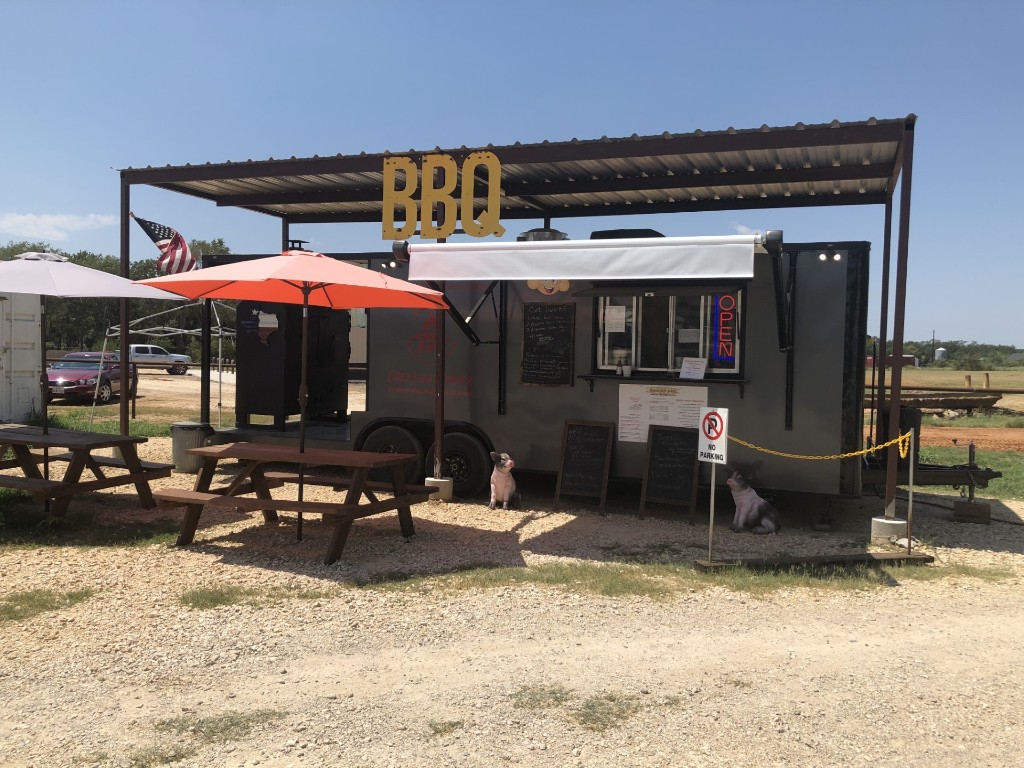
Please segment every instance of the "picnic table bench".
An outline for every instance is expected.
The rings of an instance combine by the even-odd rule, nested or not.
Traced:
[[[52,501],[49,514],[63,518],[73,497],[93,491],[124,485],[134,485],[144,508],[153,508],[156,504],[148,481],[171,476],[173,464],[141,461],[136,446],[147,441],[145,437],[86,432],[63,429],[50,429],[18,424],[0,424],[0,470],[19,469],[20,475],[0,473],[0,486],[30,493],[36,501]],[[50,465],[55,463],[67,465],[61,479],[49,478]],[[116,449],[119,456],[109,456],[96,453],[103,449]],[[109,469],[123,469],[127,474],[108,474]],[[89,470],[93,479],[81,479],[85,470]],[[65,449],[52,455],[49,449]],[[14,458],[4,458],[10,450]]]
[[[302,513],[316,513],[333,522],[332,533],[324,559],[326,565],[339,560],[354,519],[397,510],[402,535],[409,538],[415,535],[410,507],[437,490],[427,486],[408,486],[405,481],[405,465],[414,455],[315,448],[300,452],[296,447],[242,442],[192,448],[186,451],[203,459],[193,490],[171,489],[158,491],[154,496],[162,503],[187,507],[177,543],[181,547],[192,543],[202,512],[206,509],[229,509],[262,512],[266,523],[277,522],[279,511],[297,512],[298,516],[298,535],[301,539]],[[330,486],[336,491],[345,490],[344,498],[326,501],[303,499],[300,493],[304,485]],[[214,488],[212,484],[218,463],[227,459],[238,460],[239,468],[227,484]],[[300,489],[299,499],[272,498],[270,489],[297,483]],[[369,471],[381,469],[391,472],[390,482],[368,480]],[[328,475],[306,471],[325,467],[334,472]],[[377,498],[375,492],[391,492],[392,498]],[[280,465],[290,468],[284,470],[267,468]],[[242,496],[254,492],[256,497]],[[369,502],[360,501],[364,495]]]

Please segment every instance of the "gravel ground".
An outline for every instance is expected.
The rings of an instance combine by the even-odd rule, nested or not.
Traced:
[[[760,599],[715,586],[660,600],[610,597],[532,585],[465,591],[364,589],[353,582],[385,574],[443,574],[479,564],[532,565],[554,561],[616,562],[652,552],[684,562],[707,556],[706,506],[693,527],[669,514],[637,520],[635,488],[618,491],[606,516],[587,508],[555,510],[542,482],[529,489],[522,511],[488,510],[484,504],[427,502],[413,508],[418,536],[406,543],[392,514],[356,522],[340,563],[322,565],[327,533],[318,520],[306,519],[303,542],[294,540],[294,518],[285,513],[280,527],[265,527],[259,514],[204,514],[194,546],[1,548],[1,597],[30,589],[93,590],[91,597],[71,608],[0,624],[0,762],[8,766],[502,766],[932,765],[1018,765],[1024,698],[1021,634],[1024,629],[1024,504],[992,502],[992,526],[953,523],[949,498],[915,493],[914,535],[940,568],[963,565],[1003,574],[995,581],[957,575],[928,582],[910,581],[862,591],[786,590]],[[733,535],[724,525],[728,503],[723,497],[715,532],[716,557],[863,551],[871,520],[882,504],[871,497],[831,506],[832,531],[814,530],[823,509],[813,499],[779,499],[785,528],[778,536]],[[110,491],[72,502],[101,522],[181,516],[182,509],[145,511],[133,507],[129,495]],[[260,590],[259,601],[208,610],[186,608],[179,599],[186,590],[231,585]],[[230,715],[256,724],[248,733],[223,742],[202,732],[204,724]],[[146,444],[148,457],[169,461],[169,438]],[[192,476],[177,474],[156,486],[191,487]]]

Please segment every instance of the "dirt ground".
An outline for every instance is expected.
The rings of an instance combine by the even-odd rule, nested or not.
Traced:
[[[869,518],[881,512],[881,500],[864,497],[834,510],[834,529],[825,533],[787,514],[787,526],[775,537],[732,534],[725,518],[695,524],[622,510],[555,509],[545,499],[527,498],[521,510],[489,510],[484,503],[423,502],[414,509],[416,537],[404,540],[391,514],[358,521],[338,564],[320,562],[331,531],[319,520],[308,520],[300,542],[288,514],[276,526],[227,510],[204,514],[193,546],[16,546],[0,550],[0,597],[29,590],[90,591],[84,602],[22,621],[0,622],[0,762],[5,766],[116,767],[170,764],[187,768],[330,766],[476,768],[480,766],[627,768],[740,765],[1005,766],[1020,764],[1019,736],[1024,718],[1024,590],[1024,501],[992,502],[992,525],[953,522],[950,499],[921,493],[915,500],[913,535],[943,578],[918,581],[896,575],[876,589],[789,588],[761,598],[721,586],[683,591],[666,600],[596,594],[583,588],[521,584],[448,591],[442,582],[379,590],[356,587],[377,577],[453,576],[476,567],[620,566],[648,560],[682,563],[704,555],[713,531],[717,558],[863,552]],[[111,490],[74,503],[107,520],[181,519],[182,509],[143,511],[129,495]],[[140,415],[198,395],[198,379],[149,374],[141,382]],[[188,608],[182,594],[198,588],[251,590],[249,601],[208,610]],[[143,458],[167,460],[171,439],[147,441]],[[193,477],[177,473],[153,486],[188,488]],[[249,724],[249,729],[221,737],[229,723]]]

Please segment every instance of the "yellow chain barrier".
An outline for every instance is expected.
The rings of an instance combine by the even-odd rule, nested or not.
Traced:
[[[886,443],[863,449],[858,451],[829,455],[808,455],[788,453],[774,450],[755,445],[729,434],[729,440],[756,451],[785,458],[809,460],[832,460],[849,458],[883,450],[895,444],[899,447],[900,458],[906,458],[909,451],[911,432],[902,434]]]

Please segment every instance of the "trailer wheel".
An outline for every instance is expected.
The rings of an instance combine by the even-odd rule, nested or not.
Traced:
[[[376,429],[368,435],[362,446],[363,451],[371,452],[412,454],[416,456],[416,460],[410,460],[406,466],[406,483],[416,483],[420,478],[420,471],[423,464],[425,451],[421,442],[413,433],[404,427],[397,425],[388,425]],[[369,476],[375,480],[387,480],[391,478],[388,470],[372,470]]]
[[[481,494],[487,486],[491,470],[489,455],[479,440],[467,433],[453,433],[444,435],[443,475],[453,479],[453,495],[460,498],[474,498]],[[425,469],[427,476],[432,476],[434,471],[434,461],[435,445],[432,445],[426,454]]]

